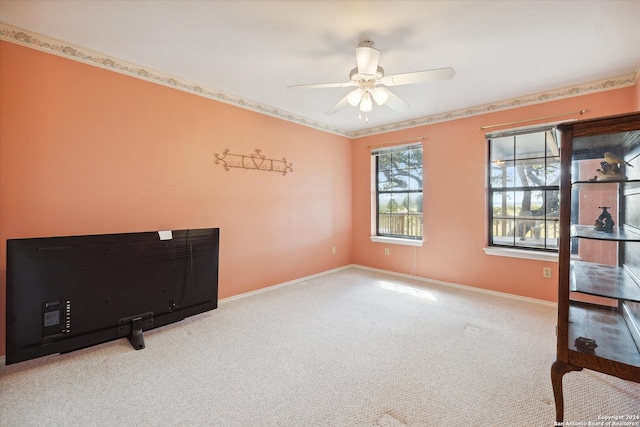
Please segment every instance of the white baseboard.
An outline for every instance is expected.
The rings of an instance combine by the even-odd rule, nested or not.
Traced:
[[[354,268],[362,269],[381,273],[420,281],[445,286],[473,291],[496,296],[524,301],[555,307],[557,307],[557,303],[539,299],[522,296],[460,284],[433,279],[402,273],[355,264],[350,264],[345,266],[326,271],[316,274],[289,281],[225,298],[219,300],[219,303],[223,303],[276,289],[282,287],[291,285],[347,269]]]
[[[218,303],[223,304],[227,302],[261,293],[302,282],[351,268],[355,268],[377,272],[434,284],[462,289],[488,294],[496,296],[541,304],[549,306],[557,307],[556,303],[538,299],[516,295],[464,285],[427,278],[375,268],[354,264],[348,265],[311,275],[274,285],[225,298],[219,300]],[[0,366],[5,366],[5,356],[0,356]]]
[[[549,301],[512,294],[491,290],[465,285],[426,278],[418,276],[390,271],[376,268],[353,264],[352,267],[396,276],[444,286],[452,287],[496,296],[530,302],[555,307],[557,307],[557,303]]]
[[[225,298],[219,300],[218,303],[221,304],[242,298],[283,287],[302,282],[308,280],[326,275],[343,270],[347,269],[352,267],[352,265],[348,265],[341,267],[308,276],[274,285],[240,294]],[[0,366],[5,366],[5,356],[0,356]]]
[[[219,300],[218,303],[221,304],[242,298],[283,287],[306,281],[312,279],[333,273],[347,269],[354,266],[350,264],[345,266],[329,270],[319,273],[307,276],[289,281],[269,286],[259,289],[224,298]]]

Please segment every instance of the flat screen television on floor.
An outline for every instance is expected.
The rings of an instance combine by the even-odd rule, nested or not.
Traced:
[[[172,323],[217,307],[218,282],[219,228],[40,238],[7,239],[6,334],[6,365],[56,353],[64,353],[127,336],[135,349],[144,349],[143,331]]]

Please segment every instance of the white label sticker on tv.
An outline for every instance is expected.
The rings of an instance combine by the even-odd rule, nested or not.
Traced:
[[[172,231],[170,230],[166,231],[159,231],[158,233],[161,241],[162,240],[171,240],[172,238]]]

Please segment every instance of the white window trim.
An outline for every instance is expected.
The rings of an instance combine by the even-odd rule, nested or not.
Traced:
[[[558,262],[558,252],[545,252],[516,248],[512,248],[491,246],[483,248],[486,255],[499,256],[517,258],[535,260],[554,262]]]
[[[377,189],[376,184],[377,180],[376,171],[376,162],[375,158],[380,151],[396,150],[400,151],[412,146],[419,145],[424,151],[424,144],[418,140],[407,144],[396,145],[392,145],[375,149],[372,150],[371,161],[371,180],[371,233],[370,240],[375,243],[381,243],[392,244],[416,247],[422,247],[424,239],[424,227],[422,240],[410,239],[399,237],[378,236],[374,234],[377,230],[376,222],[377,220],[377,199]],[[424,196],[424,186],[421,194]],[[422,220],[424,221],[424,212]]]
[[[559,246],[555,252],[544,252],[532,250],[528,248],[491,246],[483,247],[484,254],[499,256],[543,261],[558,262]],[[509,135],[514,135],[530,133],[540,131],[547,128],[553,132],[557,132],[556,126],[563,121],[557,121],[555,122],[519,127],[492,132],[485,133],[485,142],[491,139]],[[489,151],[489,145],[485,143],[485,149]],[[486,184],[488,193],[489,182],[487,180]],[[488,158],[487,152],[485,152],[485,158]]]
[[[381,243],[401,245],[417,247],[422,247],[424,241],[422,240],[407,239],[387,237],[381,236],[370,236],[371,241],[377,243]]]

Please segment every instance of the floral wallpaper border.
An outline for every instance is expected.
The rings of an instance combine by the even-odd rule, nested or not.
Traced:
[[[631,86],[635,83],[638,73],[632,73],[625,75],[512,99],[444,113],[367,129],[362,131],[351,132],[338,128],[269,106],[245,99],[214,89],[209,89],[191,82],[98,53],[83,47],[76,46],[0,22],[0,39],[61,56],[163,85],[278,118],[332,133],[352,138],[384,133],[487,113],[596,92]]]

